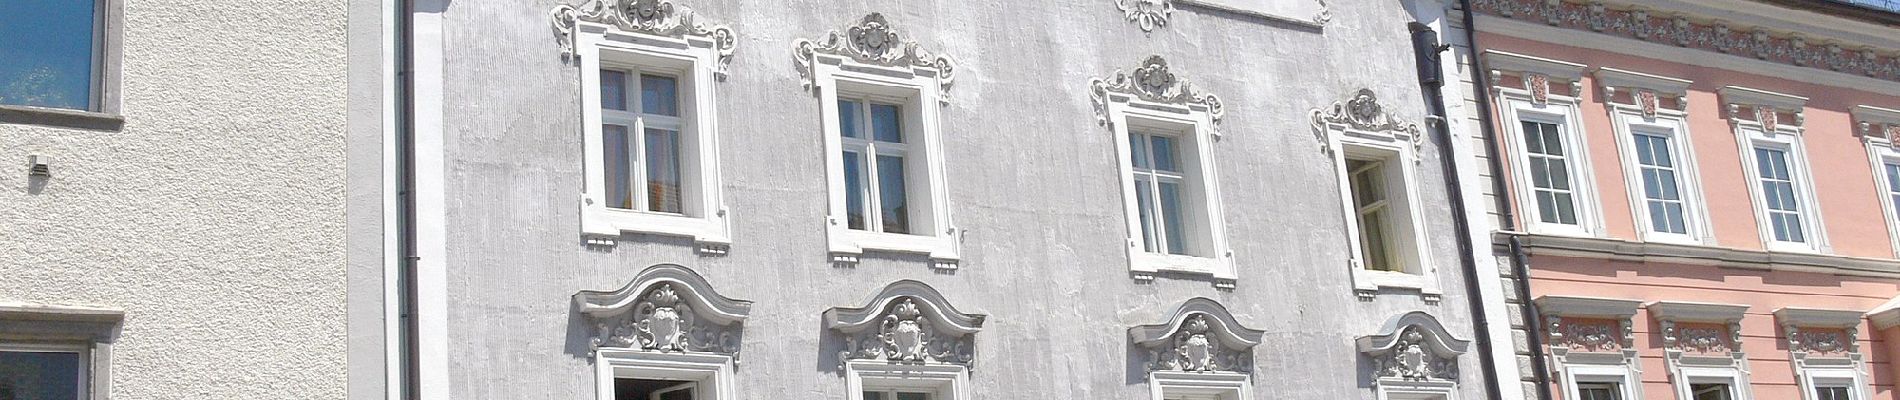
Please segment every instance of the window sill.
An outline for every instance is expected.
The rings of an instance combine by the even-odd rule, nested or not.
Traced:
[[[950,233],[934,236],[872,232],[834,226],[829,229],[831,262],[839,264],[856,264],[865,251],[877,251],[903,253],[924,254],[929,256],[931,269],[955,270],[960,260],[958,253],[956,236]]]
[[[1377,296],[1380,291],[1390,289],[1418,290],[1428,303],[1437,303],[1442,296],[1442,291],[1438,288],[1434,279],[1423,274],[1388,271],[1368,270],[1361,268],[1354,268],[1355,291],[1361,300],[1369,300]],[[1414,266],[1419,270],[1426,269]]]
[[[20,124],[107,131],[117,131],[122,128],[124,120],[121,114],[30,106],[8,105],[0,105],[0,124]]]
[[[1235,287],[1237,277],[1233,271],[1230,258],[1220,258],[1152,253],[1139,250],[1130,250],[1131,270],[1136,280],[1152,281],[1158,273],[1178,273],[1208,276],[1214,278],[1214,285],[1219,288],[1228,289]]]
[[[703,255],[723,255],[728,252],[731,242],[727,221],[723,209],[712,216],[698,217],[614,209],[598,206],[586,206],[583,210],[583,234],[590,244],[613,246],[622,233],[633,233],[689,237],[694,239],[696,251]]]

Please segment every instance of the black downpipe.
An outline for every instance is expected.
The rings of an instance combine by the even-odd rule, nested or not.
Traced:
[[[1438,148],[1454,224],[1454,232],[1471,232],[1458,171],[1442,93],[1443,79],[1441,54],[1450,48],[1438,42],[1438,33],[1427,25],[1419,22],[1412,22],[1407,25],[1411,33],[1419,80],[1431,117],[1428,124],[1439,143]],[[1468,300],[1477,332],[1488,332],[1489,329],[1473,253],[1474,249],[1468,235],[1461,235],[1458,242],[1460,260],[1463,267]],[[1494,367],[1492,342],[1484,334],[1477,341],[1483,373],[1488,384],[1485,388],[1489,399],[1501,400],[1500,381]]]
[[[394,22],[397,26],[394,48],[397,59],[398,98],[397,125],[399,190],[399,213],[396,230],[401,237],[398,252],[400,259],[399,266],[400,348],[400,367],[401,399],[410,400],[419,399],[419,331],[416,282],[418,261],[415,222],[415,150],[413,54],[410,44],[413,36],[412,19],[414,8],[414,0],[399,0],[399,10]]]

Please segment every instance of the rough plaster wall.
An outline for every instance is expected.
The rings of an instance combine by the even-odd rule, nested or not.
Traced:
[[[345,394],[343,177],[344,131],[343,6],[338,2],[302,0],[258,4],[251,1],[127,1],[124,6],[123,105],[125,124],[122,131],[96,131],[0,124],[0,205],[0,300],[108,306],[125,309],[127,315],[112,353],[111,396],[122,399],[276,398],[341,398]],[[51,155],[53,178],[34,191],[20,165],[29,154]]]
[[[447,151],[450,383],[455,398],[590,398],[595,380],[586,349],[590,331],[570,308],[572,294],[583,289],[616,289],[649,264],[680,263],[702,273],[723,295],[754,301],[739,369],[741,398],[843,398],[846,384],[836,369],[837,340],[820,326],[819,313],[833,306],[861,306],[878,288],[897,279],[917,279],[932,284],[961,310],[990,315],[977,343],[974,398],[1148,398],[1145,372],[1131,357],[1126,328],[1158,321],[1188,297],[1206,296],[1226,304],[1243,324],[1269,332],[1256,353],[1256,398],[1369,398],[1370,365],[1351,347],[1354,337],[1371,334],[1388,318],[1413,310],[1429,310],[1463,338],[1474,339],[1435,142],[1425,145],[1421,169],[1432,260],[1446,297],[1437,306],[1397,291],[1369,302],[1354,298],[1333,171],[1310,129],[1309,112],[1369,86],[1398,114],[1418,121],[1424,116],[1404,23],[1410,20],[1398,1],[1340,5],[1324,33],[1213,10],[1182,6],[1167,27],[1145,35],[1107,1],[1017,2],[980,5],[961,2],[813,1],[763,2],[685,1],[704,21],[729,25],[740,35],[731,77],[719,85],[723,173],[736,230],[730,256],[696,257],[686,239],[631,235],[610,252],[587,249],[579,241],[580,141],[578,70],[561,59],[545,15],[555,1],[463,1],[452,2],[445,13]],[[961,62],[950,105],[943,108],[953,219],[967,230],[962,267],[953,273],[933,272],[920,257],[871,253],[854,269],[828,265],[822,222],[827,202],[817,100],[801,87],[790,54],[794,38],[815,38],[873,11],[884,12],[901,32]],[[1214,146],[1231,236],[1241,272],[1237,290],[1219,291],[1203,280],[1164,276],[1149,284],[1130,280],[1122,247],[1124,226],[1111,133],[1095,123],[1086,90],[1087,80],[1130,68],[1150,53],[1167,56],[1177,73],[1226,101],[1225,139]],[[1484,382],[1475,350],[1461,359],[1463,398],[1482,398]]]

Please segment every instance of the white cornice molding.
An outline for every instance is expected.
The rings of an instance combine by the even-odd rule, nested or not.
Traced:
[[[1595,74],[1599,85],[1608,88],[1632,88],[1652,90],[1657,92],[1685,96],[1692,81],[1683,79],[1662,76],[1609,67],[1601,67],[1596,69]]]
[[[117,308],[13,302],[0,302],[0,322],[10,322],[26,323],[31,321],[50,322],[118,322],[124,319],[125,311]]]
[[[1892,146],[1895,139],[1900,139],[1900,110],[1866,105],[1855,105],[1851,112],[1858,135],[1872,143],[1883,143],[1887,146]]]
[[[1900,325],[1900,297],[1896,297],[1875,308],[1865,315],[1877,330],[1883,330],[1895,327]]]
[[[1900,124],[1900,110],[1866,105],[1857,105],[1852,108],[1852,113],[1856,121],[1876,123],[1893,124]]]
[[[1762,106],[1769,106],[1780,110],[1797,111],[1804,107],[1809,98],[1801,96],[1739,86],[1729,85],[1718,90],[1722,103],[1733,105]]]
[[[1839,328],[1851,328],[1858,325],[1864,314],[1858,311],[1823,309],[1795,307],[1783,307],[1773,311],[1777,321],[1782,325],[1791,325],[1801,327]]]
[[[1740,322],[1749,306],[1714,303],[1667,301],[1658,301],[1647,304],[1645,308],[1658,320],[1680,322],[1731,323]]]
[[[1642,263],[1666,263],[1763,270],[1818,273],[1865,277],[1900,278],[1900,260],[1857,257],[1813,253],[1777,252],[1722,247],[1629,241],[1619,239],[1528,234],[1521,232],[1496,232],[1494,239],[1497,244],[1507,242],[1509,236],[1519,236],[1530,253],[1536,255],[1601,259]]]
[[[1573,81],[1581,79],[1587,67],[1583,64],[1496,50],[1485,50],[1484,59],[1489,69],[1497,70],[1540,74],[1569,81]]]
[[[1546,295],[1538,297],[1534,301],[1540,313],[1567,317],[1596,318],[1625,318],[1635,315],[1642,304],[1640,300],[1571,296]]]

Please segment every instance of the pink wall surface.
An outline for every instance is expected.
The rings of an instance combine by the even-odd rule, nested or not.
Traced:
[[[1546,256],[1532,257],[1531,296],[1576,296],[1639,300],[1646,304],[1657,301],[1678,301],[1749,305],[1741,326],[1744,351],[1747,355],[1754,400],[1801,399],[1787,348],[1772,312],[1783,307],[1867,311],[1900,293],[1900,280],[1847,277],[1816,273],[1738,269],[1676,264],[1630,262]],[[1635,347],[1639,351],[1646,400],[1676,399],[1663,355],[1659,323],[1644,309],[1634,317]],[[1856,340],[1866,360],[1874,400],[1894,400],[1895,379],[1892,362],[1896,349],[1887,345],[1900,337],[1900,328],[1877,333],[1863,320]],[[1559,385],[1552,390],[1562,397]]]
[[[1856,135],[1849,109],[1858,104],[1900,109],[1900,98],[1847,88],[1824,86],[1715,68],[1526,40],[1492,33],[1480,33],[1478,43],[1484,48],[1584,64],[1593,72],[1600,67],[1610,67],[1694,81],[1688,96],[1689,127],[1693,148],[1689,150],[1697,161],[1711,226],[1718,246],[1754,250],[1764,249],[1749,192],[1753,186],[1746,178],[1735,133],[1731,130],[1717,93],[1722,86],[1735,85],[1807,97],[1804,140],[1822,219],[1833,254],[1862,257],[1894,258],[1880,195],[1864,145]],[[1620,155],[1608,109],[1593,76],[1586,74],[1583,83],[1583,124],[1607,237],[1634,241],[1637,237]],[[1517,210],[1520,227],[1526,211]],[[1737,56],[1736,62],[1753,62]],[[1834,73],[1814,69],[1815,74]]]

